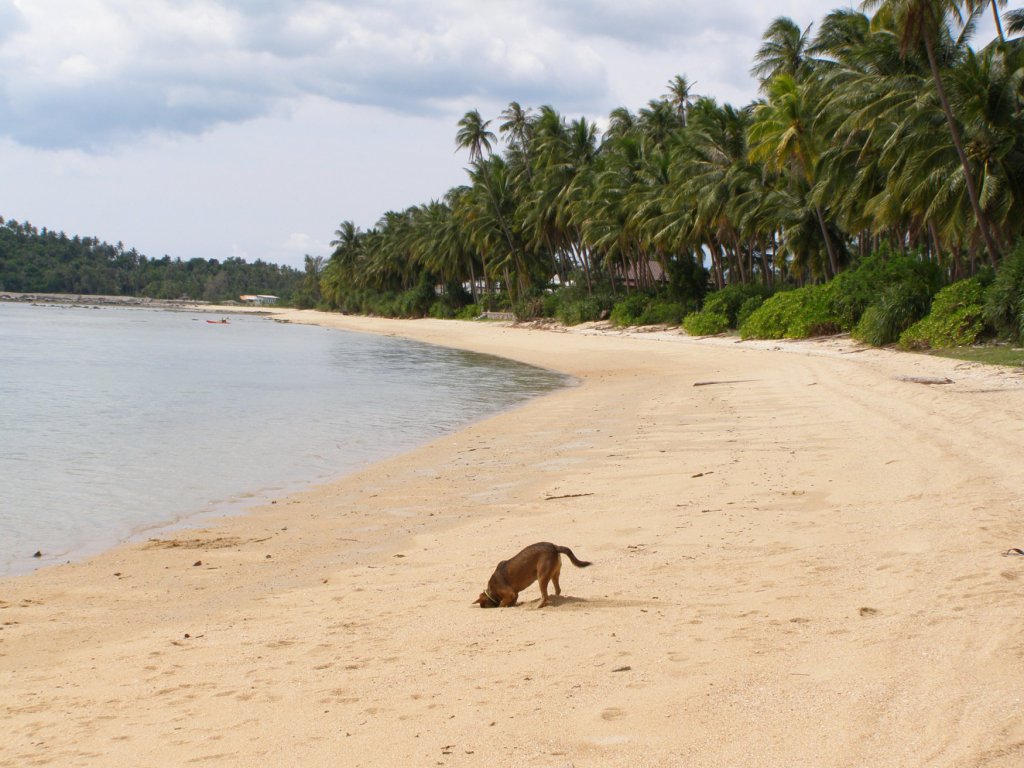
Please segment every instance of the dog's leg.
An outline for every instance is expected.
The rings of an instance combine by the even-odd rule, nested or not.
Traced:
[[[549,574],[542,574],[538,580],[540,589],[542,596],[542,600],[538,608],[542,608],[548,604],[549,598],[547,589],[550,576]]]
[[[559,579],[561,563],[561,558],[559,557],[553,570],[551,580],[554,586],[556,596],[561,594]]]

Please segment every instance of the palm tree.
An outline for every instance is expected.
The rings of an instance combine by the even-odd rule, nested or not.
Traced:
[[[810,84],[800,85],[790,74],[778,73],[768,83],[768,101],[757,106],[754,112],[754,121],[749,133],[751,161],[764,163],[775,171],[790,172],[791,181],[806,184],[807,191],[814,185],[820,156],[819,139],[814,130],[815,113],[809,96]],[[831,276],[837,275],[839,267],[838,258],[821,205],[812,202],[828,256]]]
[[[755,55],[755,63],[749,72],[765,84],[778,74],[786,74],[796,78],[803,74],[807,66],[807,50],[811,25],[802,31],[791,18],[778,16],[769,26],[763,36],[763,43]]]
[[[1007,31],[1012,34],[1019,35],[1024,33],[1024,9],[1015,9],[1007,12],[1005,17],[1007,22]]]
[[[494,134],[487,129],[491,121],[484,121],[477,109],[467,111],[458,124],[459,130],[456,136],[456,152],[460,149],[468,149],[470,162],[474,163],[479,161],[483,158],[485,151],[489,156],[491,152],[492,144],[496,138]]]
[[[955,148],[961,164],[965,183],[978,227],[991,258],[998,259],[1000,252],[990,230],[987,218],[981,204],[975,178],[975,172],[965,150],[960,128],[952,109],[938,61],[936,49],[940,39],[949,34],[947,18],[951,18],[962,26],[965,21],[962,10],[964,3],[957,0],[863,0],[862,9],[879,8],[873,23],[881,19],[890,23],[899,36],[901,53],[905,58],[911,50],[924,46],[935,89]]]
[[[503,121],[499,127],[499,131],[503,134],[507,134],[509,146],[525,151],[529,143],[532,131],[533,117],[532,110],[523,108],[518,102],[512,101],[501,114]]]
[[[685,127],[687,123],[687,115],[692,97],[692,88],[695,83],[690,83],[685,75],[676,75],[668,84],[669,93],[664,98],[674,107],[678,114],[682,126]]]

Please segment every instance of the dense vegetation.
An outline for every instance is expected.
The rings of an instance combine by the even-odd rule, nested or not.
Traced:
[[[22,292],[71,293],[94,295],[140,296],[158,299],[186,299],[216,301],[237,299],[240,294],[255,293],[278,295],[284,301],[299,300],[311,292],[304,294],[305,272],[259,261],[251,263],[233,257],[224,261],[196,259],[184,261],[166,256],[160,259],[149,259],[133,249],[126,250],[121,244],[111,245],[93,238],[67,235],[37,228],[26,222],[6,221],[0,219],[0,291]]]
[[[472,316],[484,309],[511,309],[521,318],[551,316],[570,323],[603,317],[619,323],[680,322],[694,334],[739,327],[745,336],[791,336],[847,330],[872,343],[890,343],[915,326],[906,343],[913,347],[970,339],[975,329],[1019,337],[1024,280],[1001,276],[1024,258],[1014,247],[1024,233],[1024,10],[1005,10],[1006,0],[865,0],[860,10],[834,10],[813,29],[779,17],[767,29],[751,70],[760,82],[760,98],[739,108],[693,92],[686,77],[675,76],[665,94],[635,112],[622,107],[611,112],[603,135],[587,119],[567,120],[550,105],[528,110],[513,101],[494,125],[473,109],[459,123],[455,144],[469,153],[468,182],[423,205],[386,213],[369,232],[343,221],[320,277],[323,307],[345,311],[399,315]],[[968,45],[978,19],[988,12],[998,21],[998,37],[978,50]],[[942,287],[968,278],[975,281],[941,296],[942,321],[917,327]]]

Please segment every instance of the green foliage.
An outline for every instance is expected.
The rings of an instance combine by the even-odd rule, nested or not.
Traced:
[[[455,315],[455,318],[461,320],[474,320],[482,314],[482,308],[477,304],[467,304],[458,310]]]
[[[650,300],[648,296],[641,294],[633,294],[617,302],[611,310],[610,321],[615,325],[620,327],[641,325],[640,320]]]
[[[393,314],[399,317],[414,318],[427,316],[437,300],[437,296],[434,285],[434,281],[429,274],[424,272],[414,287],[399,294],[396,300]]]
[[[430,317],[441,319],[455,318],[463,308],[472,301],[472,297],[460,283],[450,282],[445,285],[444,291],[430,306],[428,313]]]
[[[679,325],[687,312],[687,304],[676,301],[654,298],[648,304],[640,319],[640,325]]]
[[[522,297],[516,302],[514,312],[515,317],[519,320],[532,320],[547,316],[545,315],[546,310],[545,299],[543,295],[530,295]]]
[[[121,245],[111,245],[93,238],[71,237],[11,220],[0,226],[0,290],[16,292],[34,292],[137,296],[159,299],[186,299],[213,301],[237,300],[240,294],[276,294],[283,303],[290,303],[302,289],[305,275],[302,271],[259,261],[249,263],[235,257],[224,261],[196,259],[184,261],[166,256],[160,259],[150,259],[133,249],[127,250]],[[316,298],[310,293],[302,300],[311,307]]]
[[[742,339],[808,338],[840,331],[840,320],[833,310],[826,286],[814,285],[778,293],[764,301],[762,305],[752,312],[739,329]]]
[[[736,315],[735,327],[740,328],[754,312],[761,307],[767,297],[753,296],[744,301]]]
[[[758,299],[762,301],[770,295],[771,290],[761,284],[748,284],[738,283],[729,285],[706,296],[703,307],[703,311],[724,316],[727,321],[729,327],[737,327],[740,308],[750,299]]]
[[[538,316],[553,318],[565,325],[577,325],[581,323],[598,321],[607,318],[613,304],[612,298],[605,293],[589,294],[584,287],[576,285],[566,286],[544,295],[542,302],[542,308]]]
[[[688,314],[683,321],[683,327],[690,335],[714,335],[739,326],[759,307],[770,294],[770,289],[760,284],[730,284],[719,290],[706,295],[702,311]]]
[[[927,307],[927,300],[942,286],[942,275],[937,265],[910,254],[894,254],[884,249],[866,257],[854,268],[841,273],[828,284],[829,298],[841,330],[851,330],[857,327],[867,309],[881,299],[886,291],[902,285],[908,285],[901,295],[923,298]],[[884,314],[881,307],[873,313],[875,319],[868,321],[867,326],[876,323]],[[895,309],[892,297],[886,303],[891,309]]]
[[[702,336],[715,335],[727,331],[730,326],[728,318],[723,314],[708,310],[691,313],[682,320],[682,326],[687,333],[694,336]]]
[[[986,294],[979,279],[971,278],[956,282],[940,291],[933,300],[930,313],[899,336],[899,346],[906,349],[947,348],[974,344],[985,329],[983,302]]]
[[[496,312],[507,312],[512,311],[511,301],[509,295],[506,291],[500,291],[498,292],[485,294],[479,297],[479,302],[483,311]]]
[[[668,260],[666,264],[668,282],[666,294],[669,299],[682,304],[691,309],[698,307],[707,293],[709,285],[709,272],[696,259],[688,256],[681,257]]]
[[[984,316],[986,321],[993,326],[1000,337],[1024,344],[1024,240],[1021,240],[1004,259],[997,274],[986,292],[984,306]]]
[[[679,325],[687,311],[687,304],[682,302],[674,301],[664,298],[642,294],[633,294],[620,300],[612,307],[609,319],[615,325],[620,327],[633,326],[660,325]]]
[[[880,297],[866,309],[851,334],[855,338],[875,346],[881,346],[896,342],[902,333],[924,316],[927,311],[931,297],[930,286],[922,282],[910,280],[883,288]]]
[[[607,316],[612,303],[608,297],[595,296],[560,303],[557,310],[556,317],[560,322],[566,325],[577,325],[581,323],[600,320]]]

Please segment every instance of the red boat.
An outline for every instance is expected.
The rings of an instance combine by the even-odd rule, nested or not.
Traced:
[[[212,324],[229,324],[229,320],[225,318],[224,318],[220,320],[213,320],[207,319],[206,322]]]

